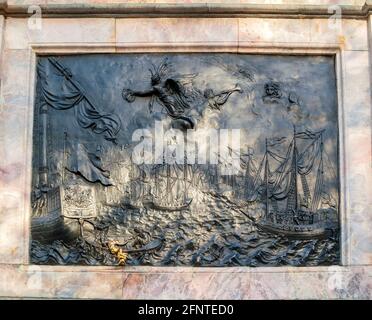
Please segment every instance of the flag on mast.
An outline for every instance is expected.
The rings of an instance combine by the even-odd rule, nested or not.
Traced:
[[[91,130],[97,134],[104,134],[106,140],[110,141],[116,144],[117,135],[121,127],[121,120],[117,115],[104,113],[97,108],[93,102],[95,99],[90,98],[80,84],[74,77],[70,71],[66,68],[55,58],[51,57],[46,60],[50,63],[46,64],[39,60],[38,73],[42,91],[42,96],[47,105],[57,110],[65,110],[74,108],[77,122],[82,128]]]

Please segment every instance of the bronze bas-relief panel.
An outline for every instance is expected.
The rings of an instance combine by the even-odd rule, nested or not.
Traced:
[[[339,264],[339,199],[337,102],[334,58],[330,56],[285,56],[218,54],[96,54],[95,55],[45,56],[38,58],[33,141],[33,163],[31,239],[31,263],[48,264],[208,266],[297,266]]]

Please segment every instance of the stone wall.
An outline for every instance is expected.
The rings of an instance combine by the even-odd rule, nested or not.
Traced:
[[[334,1],[330,0],[314,1],[251,1],[249,5],[244,1],[171,1],[115,1],[83,0],[71,2],[59,0],[0,1],[1,104],[0,109],[0,297],[93,298],[158,298],[261,299],[372,298],[372,165],[371,91],[372,27],[372,2],[361,0]],[[229,268],[129,267],[33,266],[29,262],[31,161],[35,62],[36,55],[57,53],[180,52],[231,52],[283,54],[321,54],[334,55],[336,60],[339,111],[340,153],[342,241],[342,266],[328,267]],[[27,11],[30,5],[40,5],[42,14],[41,29],[32,29]],[[340,5],[342,15],[337,26],[331,25],[328,7],[335,4]]]

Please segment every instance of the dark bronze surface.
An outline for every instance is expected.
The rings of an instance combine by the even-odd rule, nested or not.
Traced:
[[[102,54],[100,55],[48,56],[38,57],[34,124],[31,241],[31,261],[40,264],[235,266],[328,265],[339,263],[338,160],[338,141],[336,85],[333,58],[325,56],[281,56],[217,54]],[[238,155],[238,172],[226,174],[227,160],[219,153],[216,162],[200,163],[200,158],[191,161],[185,149],[183,158],[169,163],[166,152],[143,164],[136,163],[134,150],[146,139],[135,141],[131,137],[137,129],[144,129],[155,136],[160,120],[163,130],[173,129],[186,136],[186,132],[194,132],[197,142],[204,139],[205,130],[240,129],[239,147],[223,146],[231,157]],[[219,142],[211,141],[208,150]]]

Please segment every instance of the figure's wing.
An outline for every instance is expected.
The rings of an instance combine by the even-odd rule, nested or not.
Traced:
[[[207,64],[215,66],[235,77],[243,80],[247,80],[250,82],[254,82],[255,80],[255,74],[257,74],[258,73],[256,69],[252,66],[245,63],[246,64],[233,64],[225,63],[223,58],[220,56],[215,56],[217,57],[205,59],[205,61]]]
[[[230,72],[235,71],[230,68],[232,67],[224,63],[223,58],[220,56],[215,56],[213,57],[209,57],[205,59],[203,59],[206,64],[218,67],[219,68],[226,72]]]
[[[180,83],[181,85],[186,86],[191,85],[193,84],[193,80],[199,75],[196,73],[192,74],[175,75],[174,77],[171,77],[176,81]]]
[[[181,83],[174,79],[167,79],[165,82],[166,87],[171,93],[182,94],[183,92]]]
[[[192,74],[190,74],[176,75],[170,79],[166,80],[169,81],[173,84],[172,88],[176,90],[177,93],[181,93],[187,100],[188,102],[192,103],[196,103],[201,102],[205,100],[203,95],[201,91],[196,88],[194,84],[194,79],[199,75],[196,73]]]
[[[173,64],[169,62],[169,60],[167,56],[166,58],[162,60],[158,67],[155,67],[153,64],[154,72],[156,72],[162,78],[166,77],[168,75],[173,73]]]

